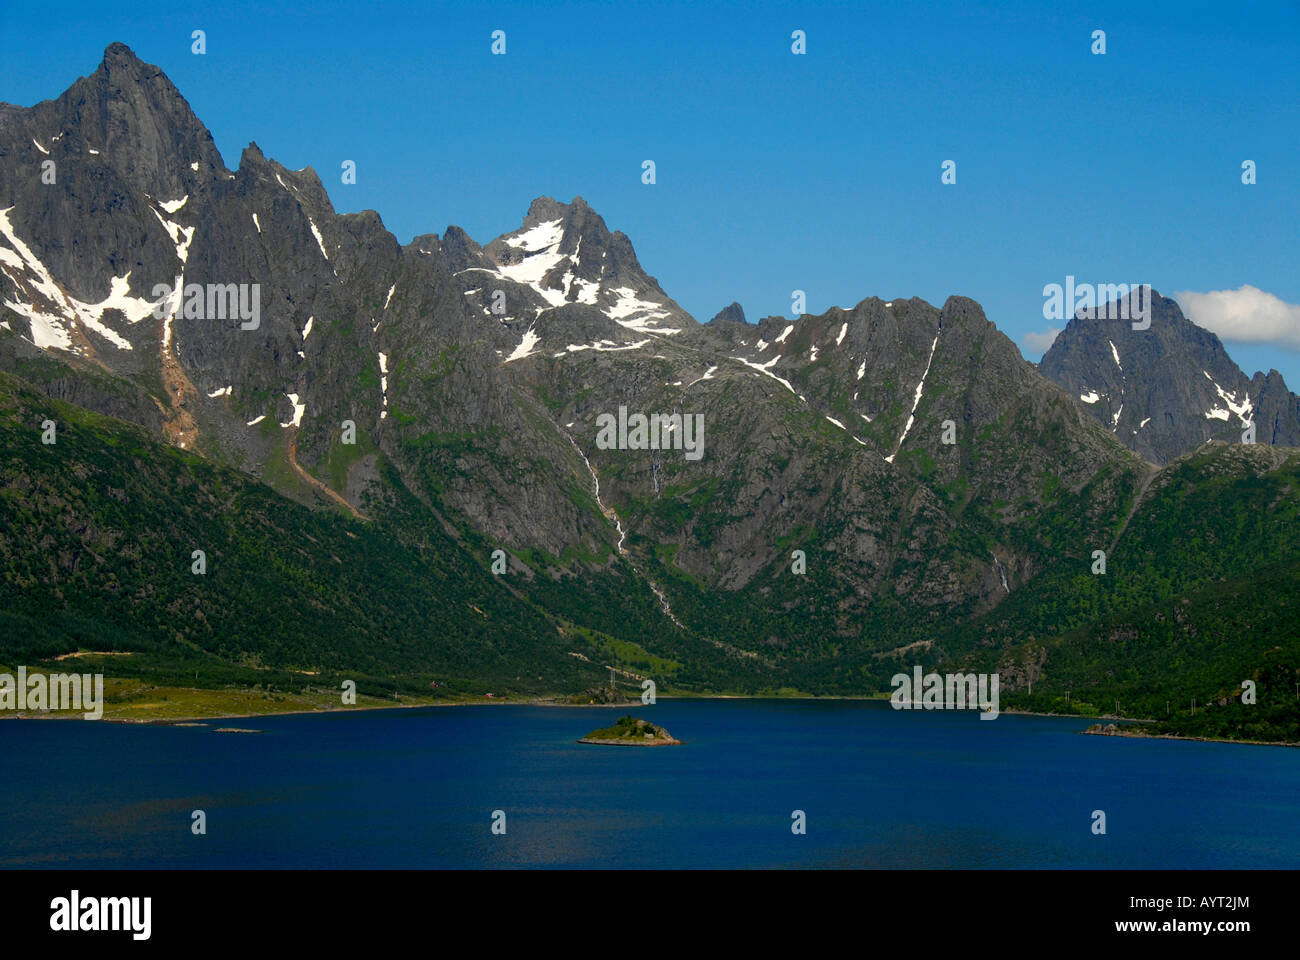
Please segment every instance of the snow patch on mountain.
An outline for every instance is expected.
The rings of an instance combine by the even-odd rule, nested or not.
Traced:
[[[151,207],[151,211],[164,227],[176,248],[176,255],[183,265],[187,262],[188,250],[192,241],[196,228],[195,226],[185,227],[164,217]]]
[[[893,453],[885,458],[886,462],[893,463],[894,458],[900,449],[914,422],[914,415],[922,396],[924,384],[930,370],[940,334],[936,333],[923,375],[915,390],[913,406]]]
[[[604,340],[594,343],[575,345],[567,345],[564,351],[553,355],[560,358],[568,353],[573,353],[588,350],[593,350],[599,352],[620,352],[638,349],[652,342],[648,338],[628,344],[617,345],[612,341]]]
[[[718,367],[716,364],[708,368],[703,375],[693,380],[688,384],[686,384],[686,389],[688,389],[696,383],[715,378],[713,376]]]
[[[565,292],[566,298],[573,283],[579,284],[575,297],[577,302],[592,305],[596,305],[600,290],[599,283],[575,277],[571,272],[565,274]]]
[[[1214,418],[1228,420],[1228,410],[1237,416],[1243,425],[1250,422],[1253,411],[1253,406],[1248,394],[1242,402],[1238,403],[1235,392],[1227,392],[1217,383],[1209,373],[1203,370],[1203,374],[1209,379],[1227,410],[1216,406],[1204,415],[1208,418]]]
[[[157,303],[129,295],[129,283],[130,271],[125,276],[110,278],[110,294],[98,304],[88,304],[71,297],[67,299],[78,317],[85,325],[107,339],[120,349],[133,350],[131,344],[102,322],[105,311],[115,310],[123,314],[128,323],[134,324],[152,314]]]
[[[545,275],[568,258],[558,250],[563,237],[562,219],[544,222],[513,237],[505,238],[503,242],[511,248],[523,251],[525,255],[518,263],[497,265],[498,272],[506,278],[531,287],[553,306],[561,306],[566,302],[565,291],[542,287],[541,282]]]
[[[96,304],[87,304],[73,298],[69,298],[80,314],[92,314],[98,321],[107,310],[116,310],[123,314],[128,323],[135,324],[151,315],[157,306],[157,302],[131,296],[129,292],[131,271],[123,276],[110,278],[110,293],[104,300]]]
[[[760,373],[773,379],[785,386],[792,394],[799,396],[790,383],[790,382],[772,372],[770,368],[776,364],[781,359],[778,355],[766,363],[761,365],[741,357],[731,357],[730,359],[736,360],[741,363]]]
[[[44,265],[14,231],[9,216],[11,207],[0,211],[0,233],[13,251],[3,258],[6,264],[19,268],[35,279],[28,280],[28,285],[59,310],[58,314],[50,314],[32,305],[6,299],[5,305],[29,321],[33,344],[43,349],[51,348],[72,351],[72,340],[66,324],[74,317],[120,349],[133,350],[131,343],[102,322],[104,312],[117,310],[132,324],[151,314],[157,304],[129,295],[130,270],[125,276],[110,278],[110,293],[101,303],[89,304],[65,294]]]
[[[523,336],[520,343],[515,349],[504,361],[506,363],[525,358],[533,354],[534,349],[540,341],[540,336],[536,333],[531,325]]]
[[[510,247],[532,253],[547,250],[558,246],[563,237],[562,219],[557,219],[540,223],[532,228],[504,241]]]
[[[298,393],[291,393],[285,395],[292,404],[294,413],[290,421],[279,424],[284,428],[300,426],[302,416],[305,411],[305,401],[300,402]]]
[[[616,302],[603,311],[608,318],[619,321],[639,313],[647,313],[663,306],[657,302],[640,300],[633,288],[621,287],[612,291],[618,298]],[[668,316],[665,312],[658,316]]]
[[[329,258],[323,243],[323,238],[321,233],[309,215],[307,218],[312,233],[324,258],[328,261]]]
[[[34,305],[15,301],[5,300],[4,305],[27,319],[29,323],[32,343],[42,349],[58,349],[72,352],[72,341],[63,324],[63,318],[36,309]]]
[[[658,302],[641,300],[631,288],[621,287],[612,290],[618,297],[617,302],[603,310],[606,316],[623,326],[636,332],[670,335],[682,332],[678,328],[658,326],[657,321],[670,316],[670,313],[662,309],[664,305]]]

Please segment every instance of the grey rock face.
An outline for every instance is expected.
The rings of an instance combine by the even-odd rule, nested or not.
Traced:
[[[1135,330],[1130,319],[1111,318],[1119,311],[1105,311],[1104,317],[1074,317],[1043,357],[1039,367],[1042,374],[1062,386],[1080,406],[1112,432],[1119,441],[1153,463],[1163,464],[1213,439],[1238,442],[1248,423],[1257,420],[1256,442],[1294,444],[1300,435],[1300,424],[1295,415],[1296,397],[1288,392],[1278,373],[1248,379],[1226,352],[1218,337],[1186,320],[1176,302],[1153,291],[1150,329]]]
[[[1295,447],[1300,445],[1300,397],[1289,391],[1280,373],[1271,369],[1267,375],[1257,371],[1251,381],[1251,394],[1254,405],[1254,419],[1257,426],[1257,442],[1281,446]]]
[[[746,324],[746,319],[743,309],[739,303],[734,301],[717,314],[709,323],[711,324]]]
[[[481,246],[456,226],[399,245],[374,211],[337,216],[314,170],[290,171],[249,144],[235,172],[226,171],[189,108],[162,75],[114,44],[97,74],[46,105],[0,108],[0,209],[10,210],[0,248],[0,364],[75,402],[139,423],[204,456],[260,476],[285,495],[332,510],[342,501],[371,518],[408,517],[411,503],[466,541],[511,550],[521,584],[545,567],[580,598],[566,613],[638,590],[647,629],[725,640],[727,655],[764,660],[818,654],[798,642],[872,646],[860,623],[882,612],[914,628],[991,608],[1060,556],[1063,542],[1083,553],[1122,521],[1127,495],[1149,471],[1133,453],[1162,458],[1238,424],[1204,416],[1213,404],[1252,405],[1275,442],[1294,442],[1295,399],[1275,375],[1244,381],[1213,336],[1195,330],[1161,297],[1149,335],[1074,320],[1036,371],[972,300],[866,299],[848,308],[749,324],[735,303],[701,326],[640,266],[630,241],[581,200],[535,199],[520,227]],[[152,288],[181,275],[187,285],[257,284],[260,323],[246,330],[238,317],[152,315]],[[702,419],[703,450],[692,460],[672,436],[652,450],[600,443],[600,418],[620,411]],[[715,621],[714,590],[739,594],[753,608],[779,612],[787,629],[749,637],[745,623]],[[804,549],[821,576],[814,591],[787,574],[793,549]],[[60,161],[57,184],[40,184],[42,149]],[[671,600],[682,617],[659,612]]]

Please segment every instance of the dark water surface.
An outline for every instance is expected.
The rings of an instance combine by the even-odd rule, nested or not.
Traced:
[[[68,867],[1175,867],[1300,867],[1300,749],[1084,736],[1085,720],[1004,715],[989,722],[965,712],[893,711],[886,702],[662,701],[630,711],[667,727],[684,746],[651,748],[584,746],[572,741],[629,710],[514,706],[467,706],[218,721],[200,728],[44,720],[0,722],[0,865]],[[193,809],[207,812],[207,836],[190,833]],[[807,835],[791,834],[791,812],[806,811]],[[507,835],[491,834],[492,811],[505,810]],[[1107,835],[1093,836],[1091,813],[1106,813]],[[265,730],[257,735],[216,734],[218,725]]]

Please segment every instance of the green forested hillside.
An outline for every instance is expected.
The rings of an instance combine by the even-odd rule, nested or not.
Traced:
[[[461,686],[508,680],[520,689],[553,689],[588,682],[599,672],[566,652],[593,652],[578,633],[560,634],[559,624],[488,573],[488,556],[475,553],[430,523],[413,535],[393,524],[359,522],[332,511],[311,511],[250,478],[151,439],[142,430],[45,397],[10,376],[0,377],[0,660],[19,663],[81,649],[135,651],[145,655],[121,660],[120,670],[170,682],[302,683],[302,670],[357,678],[362,689],[426,689],[433,678]],[[56,443],[42,444],[42,421],[57,423]],[[206,574],[192,572],[194,550],[206,553]]]
[[[491,544],[452,514],[445,523],[408,493],[390,466],[380,464],[396,502],[379,522],[300,506],[248,477],[154,440],[139,428],[49,399],[12,375],[0,376],[0,663],[33,663],[76,650],[133,652],[110,662],[112,674],[172,685],[336,689],[340,678],[356,678],[362,693],[462,696],[493,689],[509,694],[572,692],[598,683],[608,662],[653,677],[667,693],[802,691],[815,694],[868,695],[887,688],[892,673],[909,668],[997,670],[1006,706],[1094,715],[1113,713],[1162,719],[1169,731],[1256,739],[1295,738],[1300,643],[1295,625],[1300,553],[1296,546],[1300,453],[1212,445],[1172,464],[1153,479],[1134,507],[1133,489],[1120,482],[1116,512],[1093,537],[1069,509],[1096,496],[1053,490],[1059,509],[1024,538],[1061,544],[1061,557],[989,611],[955,610],[944,629],[915,621],[902,603],[877,602],[849,636],[840,629],[832,602],[809,622],[787,622],[785,593],[794,590],[835,598],[835,565],[814,560],[806,577],[770,576],[748,591],[712,590],[674,571],[667,553],[650,569],[667,583],[686,630],[673,627],[643,578],[617,557],[587,577],[562,573],[560,561],[534,550],[520,557],[529,573],[490,574]],[[979,551],[985,508],[972,501],[969,522],[949,549]],[[1092,573],[1091,549],[1115,537],[1104,576]],[[1256,681],[1258,705],[1240,705],[1241,680]],[[809,530],[799,542],[814,557],[823,531]],[[41,443],[44,420],[57,424],[57,443]],[[678,499],[706,511],[707,490]],[[192,572],[194,550],[206,552],[206,574]]]
[[[1113,713],[1118,700],[1122,715],[1162,719],[1166,730],[1218,736],[1295,739],[1300,712],[1296,683],[1300,681],[1300,539],[1300,453],[1263,447],[1215,444],[1173,462],[1157,476],[1109,558],[1105,575],[1093,575],[1089,561],[1061,565],[1044,574],[986,616],[939,639],[944,662],[1000,670],[1012,704],[1034,710]],[[1257,682],[1257,705],[1221,709],[1240,697],[1244,679]]]

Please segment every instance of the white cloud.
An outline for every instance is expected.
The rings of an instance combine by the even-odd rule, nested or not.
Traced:
[[[1042,333],[1036,332],[1026,333],[1022,338],[1022,342],[1029,353],[1034,354],[1042,354],[1046,352],[1062,330],[1049,326],[1047,331]]]
[[[1225,341],[1253,344],[1268,344],[1300,352],[1300,305],[1290,304],[1273,295],[1250,285],[1244,285],[1238,289],[1200,293],[1188,291],[1176,293],[1175,297],[1187,317],[1199,326],[1216,334]]]

